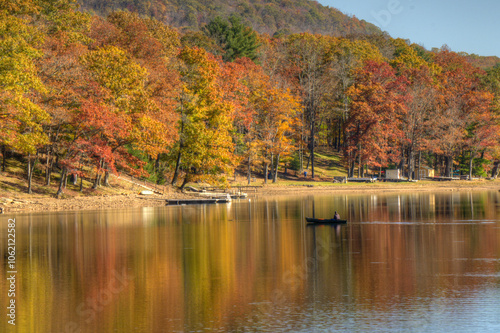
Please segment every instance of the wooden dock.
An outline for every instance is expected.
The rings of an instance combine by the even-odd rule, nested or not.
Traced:
[[[230,198],[221,197],[219,198],[211,198],[189,199],[167,199],[166,201],[166,205],[183,205],[202,204],[210,204],[223,203],[227,203],[232,202]]]
[[[364,178],[347,178],[347,182],[359,182],[370,183],[375,182],[376,179],[372,178],[368,178],[366,177]]]

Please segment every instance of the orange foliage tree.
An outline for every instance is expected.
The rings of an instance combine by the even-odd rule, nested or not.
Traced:
[[[394,69],[384,62],[367,61],[363,67],[355,72],[355,83],[346,93],[352,101],[349,118],[346,123],[346,134],[347,146],[344,152],[349,168],[349,176],[353,178],[355,162],[358,161],[358,177],[363,177],[364,164],[368,164],[374,167],[386,166],[390,161],[395,159],[400,148],[398,144],[401,134],[401,123],[407,112],[404,95],[408,82],[404,77],[397,77]]]
[[[435,153],[443,155],[445,159],[445,176],[449,177],[453,176],[454,159],[466,146],[470,152],[471,160],[475,154],[491,142],[490,135],[483,137],[484,133],[492,133],[491,129],[487,129],[492,123],[483,121],[490,118],[490,106],[492,102],[492,96],[486,93],[482,87],[480,78],[484,72],[468,63],[464,57],[448,50],[444,49],[434,55],[434,62],[442,68],[442,73],[438,74],[439,86],[437,98],[437,106],[431,118],[429,146]],[[481,124],[478,128],[478,123],[482,118]]]

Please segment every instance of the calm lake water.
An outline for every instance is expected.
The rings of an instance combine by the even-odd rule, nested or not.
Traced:
[[[1,332],[366,332],[500,332],[500,192],[448,192],[435,194],[425,193],[354,195],[339,194],[267,198],[235,201],[229,205],[184,206],[120,210],[0,215],[0,249],[3,260],[0,271]],[[9,282],[7,244],[8,218],[16,219],[16,328],[7,323]],[[317,217],[331,217],[335,209],[350,222],[344,226],[306,226],[304,217],[313,215]]]

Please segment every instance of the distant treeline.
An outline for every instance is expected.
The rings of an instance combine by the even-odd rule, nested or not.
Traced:
[[[92,10],[101,15],[108,15],[111,11],[122,10],[127,10],[156,19],[171,26],[187,28],[197,30],[218,16],[225,18],[236,16],[241,17],[244,23],[260,33],[272,34],[308,32],[340,36],[344,36],[348,34],[364,34],[381,33],[379,28],[365,21],[345,15],[336,9],[323,6],[316,1],[306,0],[202,0],[77,0],[83,9]]]

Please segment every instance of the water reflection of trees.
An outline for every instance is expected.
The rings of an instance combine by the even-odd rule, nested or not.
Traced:
[[[348,215],[351,220],[367,222],[379,221],[398,222],[439,221],[443,219],[449,221],[451,216],[452,220],[496,219],[499,196],[496,192],[460,192],[438,193],[415,193],[395,194],[389,195],[385,194],[381,195],[379,194],[352,196],[347,197],[345,202],[337,202],[341,206],[347,206]]]
[[[26,319],[22,324],[26,331],[63,331],[68,321],[81,323],[82,332],[96,332],[104,329],[126,331],[126,327],[140,327],[143,332],[192,331],[205,328],[236,331],[251,327],[277,327],[288,315],[291,327],[297,323],[291,314],[295,311],[343,312],[364,308],[389,309],[402,300],[446,295],[463,286],[472,291],[484,285],[484,275],[498,273],[500,235],[497,220],[498,193],[460,193],[419,193],[376,195],[337,195],[282,198],[235,202],[229,205],[175,207],[122,211],[84,212],[22,216],[18,218],[18,264],[21,275],[18,299],[24,303],[17,314]],[[123,268],[135,278],[86,324],[77,310],[81,303],[98,296]],[[306,227],[303,217],[313,215],[327,218],[336,209],[350,222],[344,227],[322,226]],[[6,277],[6,268],[1,266],[0,275]],[[6,279],[1,279],[0,286],[5,291]],[[7,305],[3,297],[0,306]]]

